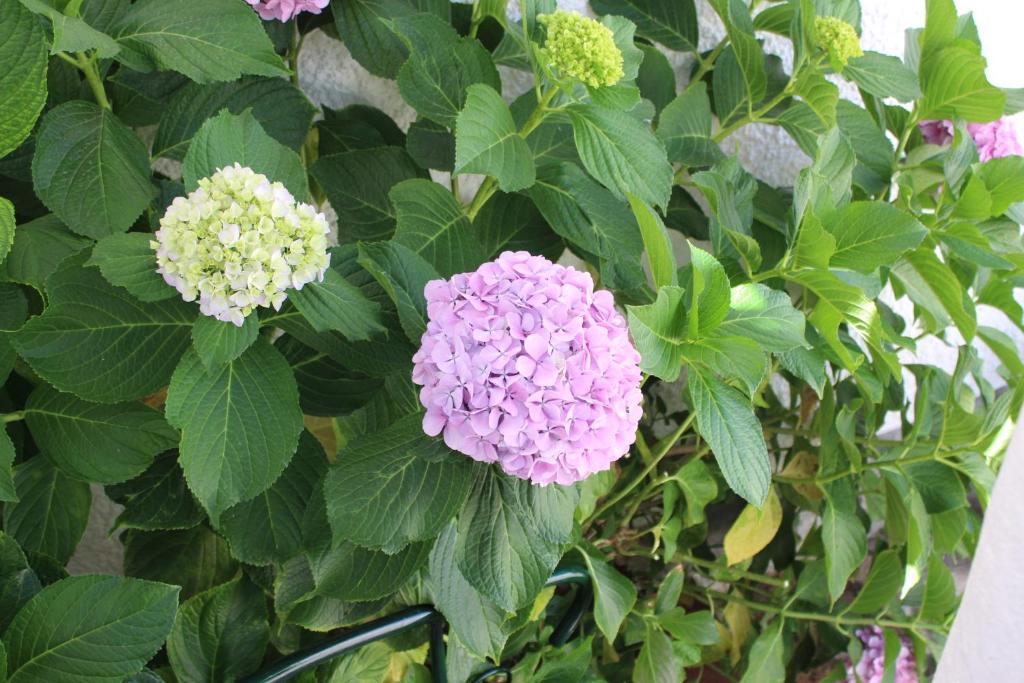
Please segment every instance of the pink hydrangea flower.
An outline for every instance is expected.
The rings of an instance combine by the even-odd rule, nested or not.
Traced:
[[[979,157],[982,162],[1012,155],[1024,155],[1024,147],[1014,119],[1010,117],[1004,117],[995,121],[986,123],[968,123],[967,128],[979,152]],[[947,120],[925,120],[918,125],[926,143],[940,145],[948,144],[953,141],[954,129],[952,122]]]
[[[865,646],[860,660],[855,668],[845,655],[846,678],[844,683],[882,683],[885,668],[884,637],[882,629],[876,626],[857,630],[856,634]],[[900,638],[901,644],[895,667],[895,683],[919,683],[915,662],[909,639],[901,633]]]
[[[454,275],[450,280],[433,280],[425,286],[429,322],[414,360],[413,381],[422,386],[419,398],[426,409],[423,430],[431,436],[443,433],[446,445],[479,461],[499,464],[506,473],[539,484],[571,484],[608,467],[629,451],[641,414],[639,355],[629,338],[626,320],[616,311],[611,293],[595,290],[591,275],[524,252],[504,252],[496,261],[485,263],[474,272]]]
[[[312,14],[318,14],[329,4],[329,0],[245,0],[255,8],[262,19],[267,20],[277,20],[285,23],[303,12],[308,12]]]

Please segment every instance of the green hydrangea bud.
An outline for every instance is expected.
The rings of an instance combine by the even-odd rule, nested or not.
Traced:
[[[829,53],[830,61],[835,69],[839,70],[845,67],[850,58],[863,55],[863,51],[856,31],[852,25],[836,17],[819,17],[815,17],[815,39],[818,46]]]
[[[614,42],[614,34],[610,29],[597,21],[572,12],[558,11],[551,14],[538,16],[539,21],[546,26],[547,32],[543,53],[560,75],[572,78],[592,87],[612,86],[624,76],[622,53]]]

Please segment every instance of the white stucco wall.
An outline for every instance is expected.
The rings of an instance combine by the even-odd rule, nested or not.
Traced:
[[[958,623],[951,638],[938,680],[951,683],[984,680],[993,683],[1018,680],[1024,668],[1024,648],[1014,647],[1024,630],[1020,606],[1024,604],[1024,581],[1019,580],[1019,568],[1024,565],[1024,542],[1020,533],[1024,522],[1024,498],[1015,493],[1024,486],[1024,437],[1019,431],[991,504],[990,513]],[[305,42],[300,68],[301,85],[316,103],[337,107],[361,101],[381,108],[405,128],[415,117],[391,82],[369,74],[352,59],[343,45],[317,32]],[[973,11],[990,65],[989,76],[995,84],[1008,87],[1024,86],[1021,64],[1020,26],[1024,25],[1024,3],[1019,0],[957,0],[960,12]],[[753,124],[725,142],[728,152],[737,151],[744,166],[761,179],[776,186],[789,185],[809,160],[780,128]],[[924,0],[862,0],[863,48],[898,55],[903,54],[904,28],[924,25]],[[70,566],[73,572],[120,571],[121,546],[106,534],[117,508],[97,494],[89,530]],[[936,363],[951,368],[956,359],[956,348],[931,340],[903,360]],[[712,47],[722,35],[721,24],[704,0],[699,0],[702,48]],[[1012,333],[1023,350],[1024,340],[1000,312],[983,307],[979,312],[980,321]],[[766,49],[790,61],[785,40],[766,34]],[[586,10],[586,0],[559,0],[565,9]],[[670,55],[680,74],[687,73],[688,56]],[[510,93],[521,90],[524,82],[506,70]],[[995,360],[985,348],[981,351],[994,379]],[[854,88],[843,85],[844,96],[856,97]],[[903,301],[897,307],[906,315],[911,308]]]

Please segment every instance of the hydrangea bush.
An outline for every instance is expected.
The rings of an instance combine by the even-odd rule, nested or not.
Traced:
[[[517,681],[921,681],[933,672],[959,603],[952,568],[969,566],[998,466],[1024,397],[1024,363],[1011,331],[1022,330],[1024,157],[1013,119],[1024,97],[989,84],[974,22],[947,0],[927,0],[927,25],[909,31],[902,57],[862,49],[857,0],[710,1],[718,23],[701,26],[694,0],[590,0],[590,17],[559,10],[553,0],[0,0],[0,681],[235,681],[360,623],[415,605],[434,604],[447,621],[445,670],[428,671],[425,629],[378,642],[299,675],[297,681],[465,682],[500,664]],[[401,95],[416,119],[406,128],[368,104],[316,105],[300,88],[303,44],[314,31],[341,42],[350,57]],[[749,125],[777,127],[808,155],[792,187],[772,187],[742,165],[733,134]],[[119,504],[111,532],[125,548],[120,574],[83,574],[76,550],[102,497]],[[572,564],[588,570],[595,598],[575,640],[558,649],[548,639],[570,596],[544,586],[554,570]],[[792,45],[791,63],[763,50],[769,33]],[[857,91],[858,103],[839,98],[840,83]],[[957,358],[938,365],[936,348]]]

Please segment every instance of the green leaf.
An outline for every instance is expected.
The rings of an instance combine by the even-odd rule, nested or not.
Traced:
[[[68,478],[41,456],[37,456],[17,466],[14,472],[14,482],[19,502],[5,504],[3,512],[4,529],[24,550],[39,553],[55,560],[63,565],[70,559],[84,532],[89,515],[91,496],[88,484]]]
[[[699,26],[694,0],[593,0],[590,5],[597,14],[614,14],[623,16],[635,23],[639,34],[663,45],[671,50],[683,52],[697,51]]]
[[[808,225],[811,213],[817,218],[828,216],[849,202],[852,193],[851,186],[856,159],[852,145],[838,130],[833,128],[818,140],[813,163],[800,173],[794,189],[794,223],[800,225],[802,238],[805,231],[821,226]],[[806,246],[798,242],[798,258],[802,257],[805,262],[819,264],[823,270],[834,250],[831,242],[822,243],[828,236],[814,234]]]
[[[965,488],[956,470],[946,465],[935,461],[908,464],[902,467],[903,471],[920,494],[925,506],[926,511],[930,514],[936,514],[965,507],[968,503]]]
[[[456,150],[454,175],[477,173],[494,177],[502,191],[511,192],[527,188],[535,182],[535,170],[532,153],[525,140],[518,133],[509,108],[498,92],[484,84],[473,84],[467,89],[465,106],[458,115],[455,126]]]
[[[445,527],[431,552],[429,566],[428,583],[434,603],[446,618],[459,641],[471,652],[478,657],[498,660],[511,632],[511,624],[507,624],[508,614],[482,595],[465,579],[456,562],[456,550],[457,534],[454,522]]]
[[[323,106],[324,118],[315,125],[319,133],[318,150],[320,157],[360,149],[370,149],[389,146],[401,147],[407,145],[407,136],[386,113],[372,106],[363,104],[352,104],[339,109]]]
[[[786,667],[785,656],[784,619],[778,618],[762,632],[751,646],[746,670],[739,683],[773,683],[784,680]]]
[[[411,342],[418,343],[426,328],[426,304],[424,289],[427,283],[440,277],[434,269],[416,253],[396,242],[360,243],[358,262],[369,272],[386,291],[395,304],[403,331]]]
[[[685,527],[695,526],[705,521],[705,507],[718,496],[718,486],[708,466],[701,459],[694,459],[687,462],[678,472],[674,480],[681,490],[686,502],[683,518]]]
[[[380,548],[387,552],[393,552],[413,542],[433,539],[462,507],[471,489],[473,473],[472,463],[462,455],[452,453],[439,441],[423,434],[421,414],[417,413],[398,420],[386,429],[351,441],[340,454],[337,462],[328,473],[324,485],[328,516],[336,542],[349,541],[368,548]]]
[[[666,106],[659,116],[656,132],[658,139],[665,145],[669,162],[680,162],[686,166],[705,166],[713,164],[724,156],[721,150],[711,137],[712,131],[712,123],[710,103],[705,84],[699,83],[687,88]]]
[[[172,531],[129,531],[123,538],[125,546],[124,569],[126,575],[180,585],[183,599],[230,580],[238,571],[238,564],[231,556],[226,542],[204,525],[188,529]]]
[[[682,346],[687,338],[687,313],[684,303],[685,290],[679,287],[665,286],[660,288],[655,303],[643,306],[627,306],[627,312],[631,336],[641,356],[640,366],[643,371],[670,382],[678,378],[681,368],[683,356]]]
[[[322,667],[321,671],[326,670],[325,678],[319,679],[327,683],[378,683],[382,680],[386,680],[391,666],[392,655],[396,653],[384,642],[373,642],[347,654]],[[406,671],[408,675],[412,666],[418,666],[414,662]],[[407,683],[404,675],[401,683]]]
[[[837,268],[846,268],[863,272],[870,272],[881,266],[890,265],[902,254],[917,247],[927,234],[927,229],[913,216],[886,202],[880,201],[861,201],[852,203],[840,209],[824,221],[824,226],[836,239],[836,249],[830,260],[830,266]]]
[[[190,488],[216,524],[222,512],[236,503],[250,499],[268,488],[283,471],[294,453],[302,426],[302,417],[293,373],[282,355],[268,343],[260,340],[234,361],[211,371],[206,371],[195,351],[186,352],[174,374],[167,395],[166,413],[168,421],[181,429],[180,461]]]
[[[742,337],[752,340],[766,350],[778,353],[805,346],[805,316],[794,307],[788,293],[755,283],[748,283],[732,288],[729,309],[725,319],[716,328],[717,334]]]
[[[829,490],[822,518],[822,542],[824,550],[827,584],[832,604],[843,594],[849,577],[860,567],[867,553],[867,535],[861,522],[854,511],[855,501],[850,495],[848,502],[845,498],[838,499]]]
[[[388,196],[389,190],[400,182],[420,177],[421,171],[402,147],[387,147],[368,150],[357,150],[319,158],[310,171],[323,189],[338,217],[339,243],[344,244],[361,240],[372,241],[390,239],[395,229],[396,215]]]
[[[456,158],[456,141],[454,135],[444,126],[427,119],[418,119],[409,126],[407,137],[406,148],[409,154],[421,168],[452,172],[455,166]]]
[[[926,622],[935,623],[941,623],[945,621],[949,614],[955,610],[957,603],[956,587],[952,573],[946,566],[940,555],[932,555],[928,560],[928,570],[922,603],[916,619]]]
[[[610,643],[614,641],[624,620],[630,613],[637,601],[637,590],[632,581],[621,573],[601,556],[591,549],[577,546],[587,566],[594,592],[594,617],[598,627]]]
[[[167,70],[178,71],[198,83],[234,80],[245,74],[268,76],[285,76],[289,73],[252,9],[233,0],[180,0],[172,4],[159,0],[140,0],[133,4],[114,28],[115,36],[121,47],[116,59],[138,71]]]
[[[771,543],[778,532],[782,521],[782,511],[781,504],[774,489],[770,489],[765,502],[760,508],[750,504],[745,506],[724,537],[723,547],[728,565],[738,564],[752,558]]]
[[[837,106],[837,124],[842,133],[849,139],[857,160],[853,179],[855,184],[870,194],[878,196],[889,186],[893,168],[893,145],[868,112],[862,108],[845,100],[840,100]]]
[[[121,482],[139,475],[150,465],[157,454],[176,446],[179,436],[166,422],[160,413],[140,403],[125,403],[109,405],[88,403],[70,394],[62,393],[46,385],[40,385],[30,396],[25,406],[25,419],[40,450],[63,472],[75,479],[106,484]]]
[[[107,283],[96,269],[71,266],[50,276],[50,304],[41,315],[30,319],[21,330],[11,336],[13,345],[34,370],[56,388],[91,401],[114,403],[148,395],[166,384],[177,361],[188,346],[194,308],[179,300],[142,304],[124,290]]]
[[[212,683],[237,679],[255,671],[261,664],[270,635],[265,596],[260,589],[243,576],[192,597],[181,605],[168,638],[167,649],[172,669],[179,680]]]
[[[678,681],[683,679],[683,669],[682,664],[676,656],[673,649],[671,641],[655,620],[649,620],[644,623],[645,628],[643,642],[635,663],[632,678],[633,683],[666,683],[670,681]]]
[[[259,323],[257,313],[252,313],[244,319],[243,325],[239,327],[232,323],[220,321],[215,318],[204,315],[198,316],[192,328],[191,334],[194,348],[206,370],[211,371],[236,359],[256,341],[259,333]]]
[[[977,324],[973,303],[948,265],[940,261],[931,249],[923,248],[906,254],[893,268],[892,272],[903,286],[914,303],[926,311],[936,321],[928,327],[933,330],[947,325],[952,321],[966,340],[970,341],[974,336]]]
[[[89,102],[71,101],[52,109],[42,118],[36,138],[36,149],[32,165],[34,188],[41,201],[73,231],[97,239],[110,234],[124,232],[132,225],[157,193],[150,179],[149,157],[141,140],[108,110]]]
[[[10,535],[0,532],[0,633],[4,632],[11,621],[25,603],[41,589],[41,584],[36,574],[30,567],[20,547]]]
[[[545,256],[553,261],[558,259],[564,250],[564,244],[557,234],[549,227],[543,216],[532,201],[524,194],[506,194],[498,192],[488,201],[473,219],[473,231],[483,247],[485,259],[493,259],[505,251],[528,251],[534,254]]]
[[[920,104],[920,119],[953,119],[960,118],[976,122],[992,121],[1002,116],[1007,96],[999,89],[989,83],[985,75],[986,61],[977,51],[965,47],[953,46],[936,51],[927,59],[922,58],[920,70],[921,87],[924,97]]]
[[[91,240],[72,233],[56,217],[50,214],[18,226],[14,235],[14,242],[6,261],[0,263],[0,273],[6,273],[6,280],[30,285],[42,294],[45,288],[45,281],[65,258],[86,248],[91,244]]]
[[[876,556],[866,579],[853,601],[846,607],[845,612],[852,614],[875,614],[884,608],[899,594],[903,575],[903,570],[899,549],[891,548],[880,553]]]
[[[705,336],[717,328],[727,315],[730,307],[730,295],[729,280],[722,266],[712,255],[690,243],[691,264],[686,270],[689,276],[688,281],[683,283],[688,288],[689,296],[688,335],[692,340]]]
[[[188,529],[197,526],[204,518],[204,513],[188,489],[174,451],[158,457],[142,475],[122,484],[106,487],[106,494],[124,508],[114,523],[115,528],[150,530]]]
[[[826,79],[824,70],[806,70],[798,77],[795,83],[795,93],[814,113],[826,129],[832,128],[835,124],[837,103],[839,98],[839,92],[837,86]]]
[[[37,18],[16,0],[0,3],[0,158],[4,157],[20,146],[30,133],[45,103],[47,95],[47,83],[46,79],[48,58],[45,33]],[[3,261],[3,249],[0,247],[0,261]]]
[[[741,337],[721,336],[717,334],[685,343],[682,348],[685,363],[699,365],[725,380],[739,384],[749,396],[753,396],[769,372],[768,358],[764,350],[754,341]]]
[[[18,498],[13,477],[13,465],[16,454],[15,447],[5,429],[0,430],[0,502],[17,502]]]
[[[529,604],[547,581],[561,555],[560,544],[547,539],[540,531],[538,518],[522,505],[520,488],[529,484],[521,484],[490,468],[478,479],[474,489],[459,516],[456,558],[460,570],[469,583],[503,609],[514,611]]]
[[[92,27],[81,18],[62,13],[53,3],[46,0],[19,0],[26,9],[49,18],[52,25],[53,39],[50,53],[65,52],[69,53],[96,50],[97,55],[102,58],[110,57],[118,53],[119,47],[111,37]]]
[[[658,112],[662,112],[676,98],[675,72],[665,53],[652,45],[640,44],[636,46],[642,51],[643,55],[636,82],[642,98],[650,101]]]
[[[673,285],[677,284],[675,259],[665,226],[660,217],[656,212],[633,195],[627,193],[627,198],[640,229],[641,234],[656,289],[666,285]]]
[[[467,101],[469,87],[474,84],[486,84],[496,91],[501,90],[501,81],[490,55],[480,42],[472,38],[459,36],[451,25],[434,15],[422,13],[391,18],[391,28],[402,37],[410,52],[409,58],[398,72],[397,81],[402,97],[421,115],[447,127],[455,127],[457,117]]]
[[[302,524],[308,502],[315,488],[319,486],[327,469],[327,457],[321,445],[310,433],[304,431],[300,437],[298,449],[288,466],[271,487],[257,495],[254,499],[240,503],[228,509],[222,516],[220,530],[227,539],[233,555],[248,564],[261,565],[282,564],[302,551]]]
[[[289,298],[306,320],[318,331],[336,330],[351,341],[366,341],[377,333],[385,331],[380,312],[380,306],[366,297],[360,289],[350,283],[333,269],[327,268],[322,282],[313,281],[289,293]]]
[[[203,123],[225,109],[234,114],[241,114],[248,109],[269,136],[294,150],[300,149],[305,141],[315,111],[314,107],[302,91],[286,79],[247,77],[236,81],[204,85],[189,83],[176,92],[167,102],[162,112],[152,148],[154,157],[182,158],[191,140]]]
[[[4,640],[7,650],[10,683],[26,683],[30,681],[57,680],[73,683],[100,682],[119,683],[127,676],[140,670],[159,649],[171,628],[177,604],[178,587],[151,582],[111,576],[93,575],[67,578],[45,588],[18,613],[6,631]]]
[[[720,636],[716,622],[711,612],[707,610],[686,613],[681,607],[673,607],[659,615],[659,622],[674,638],[686,642],[706,646],[713,645],[719,642]]]
[[[768,455],[760,425],[749,402],[739,391],[696,369],[691,367],[688,387],[699,431],[710,446],[730,488],[754,506],[761,506],[765,501],[770,485],[771,475]]]
[[[310,557],[310,563],[318,594],[348,601],[368,601],[386,597],[394,593],[426,564],[432,545],[432,541],[410,544],[395,554],[363,548],[347,543],[327,549]]]
[[[14,241],[16,225],[15,222],[15,210],[13,204],[7,199],[0,197],[0,263],[2,263],[10,251]]]
[[[390,189],[389,196],[394,207],[397,221],[394,242],[403,245],[422,257],[443,277],[449,277],[455,273],[474,270],[483,259],[480,243],[472,233],[472,227],[461,206],[451,193],[440,185],[429,180],[416,179],[401,182]]]
[[[567,112],[572,124],[575,143],[584,167],[600,182],[620,197],[630,192],[646,203],[663,208],[668,206],[674,174],[664,148],[645,124],[628,114],[594,105],[577,104],[568,106]]]
[[[238,163],[266,176],[272,182],[281,182],[301,202],[309,201],[310,197],[306,171],[298,154],[270,137],[253,115],[249,109],[237,115],[223,109],[218,115],[207,120],[192,139],[182,165],[182,176],[186,191],[190,192],[197,189],[199,180],[213,175],[217,170]]]
[[[901,102],[911,102],[921,97],[921,91],[916,74],[904,65],[898,57],[865,50],[863,55],[850,58],[842,72],[844,76],[858,85],[863,91],[880,98],[892,97]]]
[[[446,22],[450,20],[450,3],[446,0],[350,0],[332,8],[336,27],[339,35],[354,57],[362,66],[375,75],[394,79],[408,56],[408,50],[401,40],[388,26],[391,19],[421,12],[432,14]]]
[[[176,290],[165,282],[158,272],[155,252],[149,244],[152,237],[149,233],[132,233],[110,235],[99,240],[93,249],[87,265],[93,265],[98,267],[106,280],[112,284],[124,288],[136,298],[144,302],[153,302],[178,297]]]
[[[752,106],[757,104],[765,97],[767,86],[764,54],[756,37],[748,8],[742,0],[711,0],[711,4],[722,19],[743,78],[747,98]]]
[[[1004,157],[992,159],[980,166],[977,173],[984,182],[991,200],[991,216],[999,216],[1007,212],[1011,205],[1024,200],[1024,157],[1017,155],[1012,155]]]

